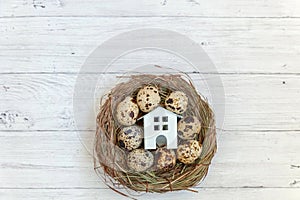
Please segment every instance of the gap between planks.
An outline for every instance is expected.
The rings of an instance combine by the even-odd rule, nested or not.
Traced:
[[[134,16],[124,15],[117,16],[111,15],[50,15],[36,16],[30,15],[28,16],[25,15],[21,16],[1,16],[0,19],[7,19],[28,18],[186,18],[207,19],[300,19],[300,16],[282,16],[278,17],[274,16],[257,16],[259,17],[252,16],[254,17],[248,16],[192,16],[184,15],[186,16],[166,15],[159,15],[153,16],[149,15],[137,16],[139,15]]]
[[[100,190],[111,190],[110,188],[98,187],[0,187],[0,190],[4,189],[5,190],[15,190],[13,189],[22,190],[40,190],[38,189],[45,190],[56,190],[63,189],[70,190],[74,189],[79,190],[99,189]],[[214,187],[210,186],[204,187],[200,186],[197,186],[192,188],[199,189],[300,189],[300,186],[288,187],[274,187],[256,186],[250,186],[232,187],[224,187],[226,186]]]
[[[100,73],[94,72],[86,72],[82,73],[74,72],[4,72],[0,72],[0,76],[3,75],[76,75],[80,74],[89,75],[113,75],[117,74],[118,75],[122,75],[122,72],[98,72]],[[293,73],[289,72],[285,73],[277,72],[222,72],[218,73],[212,72],[183,72],[190,75],[194,74],[205,75],[264,75],[268,76],[268,75],[272,76],[276,75],[281,76],[291,75],[298,76],[300,75],[300,73],[297,72]],[[157,72],[146,72],[149,73],[154,74]],[[135,73],[134,71],[130,71],[131,73]],[[123,74],[127,73],[124,70]],[[162,72],[158,73],[161,74],[161,73]]]

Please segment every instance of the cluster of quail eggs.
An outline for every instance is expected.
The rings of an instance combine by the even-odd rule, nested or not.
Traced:
[[[178,131],[177,132],[178,136],[181,140],[182,141],[180,145],[178,146],[177,151],[177,156],[179,161],[185,164],[192,164],[195,160],[199,158],[202,151],[202,146],[197,139],[199,136],[201,129],[201,123],[197,117],[193,116],[186,116],[179,121],[177,127]]]
[[[138,172],[142,172],[150,169],[167,171],[173,168],[176,164],[176,159],[185,164],[192,164],[200,156],[202,147],[197,140],[196,140],[201,129],[201,123],[197,117],[193,116],[186,116],[180,119],[177,126],[178,130],[177,134],[181,142],[176,151],[162,147],[157,148],[156,150],[152,152],[144,149],[143,144],[144,132],[142,127],[136,124],[138,118],[160,106],[164,107],[170,111],[179,115],[184,114],[188,107],[188,97],[183,91],[172,91],[167,98],[163,101],[160,95],[159,90],[155,85],[147,85],[138,90],[136,98],[129,96],[125,97],[117,106],[115,116],[118,122],[122,127],[117,135],[118,146],[128,152],[126,162],[127,160],[127,166],[133,171]]]

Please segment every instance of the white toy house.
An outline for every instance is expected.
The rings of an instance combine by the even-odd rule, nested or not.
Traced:
[[[154,110],[143,116],[144,120],[144,148],[147,149],[156,149],[156,145],[157,139],[159,136],[163,136],[166,138],[167,142],[167,148],[170,149],[177,149],[177,119],[178,115],[162,107],[158,107],[154,109]]]

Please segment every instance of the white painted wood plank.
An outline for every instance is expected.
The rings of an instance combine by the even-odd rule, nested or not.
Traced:
[[[283,200],[281,199],[298,200],[300,197],[300,188],[231,188],[200,188],[197,193],[183,191],[164,194],[146,194],[135,198],[140,199],[148,200],[155,199],[161,199],[170,200],[187,198],[192,200],[196,200],[200,199],[204,200],[219,199],[223,199],[238,200],[242,199],[247,200],[255,200],[259,199],[270,200]],[[51,200],[56,199],[67,200],[71,199],[78,200],[97,200],[95,199],[108,200],[114,199],[123,200],[128,200],[128,198],[119,195],[108,189],[52,189],[54,190],[37,189],[33,190],[29,189],[24,189],[20,190],[12,189],[5,190],[1,189],[0,192],[0,196],[6,199],[23,200],[24,198],[28,200],[35,200],[43,198],[45,200]]]
[[[300,130],[299,123],[299,63],[300,59],[299,16],[300,3],[296,0],[256,1],[244,0],[216,1],[125,1],[94,1],[44,0],[38,1],[20,0],[0,1],[0,97],[0,199],[104,199],[124,199],[105,187],[94,174],[91,158],[78,140],[76,131],[44,131],[48,130],[74,130],[72,99],[76,73],[88,55],[96,46],[113,36],[124,31],[141,27],[155,27],[175,30],[190,37],[201,44],[215,63],[223,78],[226,95],[226,110],[225,129],[238,131],[226,131],[218,136],[219,151],[212,163],[208,177],[200,187],[198,194],[183,192],[160,195],[145,195],[143,199],[157,198],[170,199],[182,199],[189,195],[189,199],[299,199],[300,170],[298,154]],[[141,52],[123,58],[118,62],[128,66],[132,66],[151,57],[153,61],[165,66],[184,65],[182,61],[175,60],[173,56],[162,54],[157,56],[152,52]],[[94,129],[94,117],[92,113],[85,119],[87,124],[80,129]],[[78,133],[91,141],[94,131]],[[199,79],[196,83],[205,96],[208,92]],[[110,74],[106,79],[114,80]]]
[[[295,0],[290,0],[286,1],[282,0],[273,0],[257,1],[245,0],[241,1],[237,0],[226,0],[228,1],[214,0],[210,1],[196,0],[191,1],[185,0],[172,1],[166,0],[158,0],[150,1],[142,0],[138,1],[134,0],[123,1],[95,0],[88,0],[84,1],[76,0],[25,0],[21,1],[17,0],[2,0],[0,9],[1,17],[20,16],[187,16],[210,17],[299,17],[299,1]]]
[[[3,130],[74,130],[78,128],[80,130],[95,130],[95,116],[97,115],[100,93],[104,91],[108,91],[114,81],[117,74],[105,75],[86,75],[86,81],[83,85],[82,92],[82,104],[86,105],[86,109],[79,113],[82,117],[82,122],[80,126],[76,128],[74,122],[74,117],[72,100],[76,78],[75,74],[11,74],[7,75],[1,75],[0,84],[0,128]],[[300,80],[298,75],[222,75],[226,101],[225,104],[225,116],[224,129],[231,130],[300,130],[299,120],[300,118],[300,112],[298,108],[300,95],[299,89]],[[95,92],[95,97],[87,97],[85,92],[92,88],[88,81],[95,77],[104,81]],[[198,75],[192,75],[198,89],[205,97],[210,98],[208,89],[205,85],[205,81]],[[94,99],[94,103],[86,104],[91,98]],[[224,104],[218,98],[217,103]]]
[[[43,72],[52,73],[77,73],[90,53],[99,45],[110,38],[125,31],[141,28],[153,27],[174,30],[191,38],[201,45],[215,64],[219,72],[224,73],[299,73],[300,51],[300,19],[259,19],[255,18],[239,19],[228,18],[224,19],[205,19],[182,17],[184,18],[105,18],[97,18],[93,17],[85,18],[78,17],[56,18],[49,18],[24,18],[0,19],[0,73],[39,73]],[[169,54],[153,51],[146,51],[131,54],[120,59],[117,63],[127,66],[152,62],[166,66],[185,65],[183,61]]]
[[[33,131],[31,132],[0,132],[0,144],[1,148],[0,155],[0,189],[11,188],[53,189],[58,188],[64,189],[79,188],[107,188],[98,177],[93,170],[92,158],[85,149],[78,139],[78,133],[67,131],[57,131],[37,132]],[[300,163],[298,152],[300,141],[300,132],[236,132],[224,132],[218,136],[218,151],[212,163],[207,177],[200,187],[210,188],[223,187],[284,187],[299,188],[300,180]],[[80,132],[79,135],[89,138],[91,145],[94,132]]]

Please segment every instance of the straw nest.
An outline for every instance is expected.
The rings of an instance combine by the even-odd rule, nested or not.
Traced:
[[[117,186],[122,186],[137,191],[164,193],[169,191],[186,190],[195,191],[189,188],[198,184],[207,174],[209,166],[217,148],[216,139],[216,133],[214,115],[206,100],[198,94],[191,81],[188,75],[183,74],[161,75],[156,75],[142,74],[140,75],[134,75],[130,76],[128,81],[116,85],[105,98],[101,100],[101,106],[100,111],[97,117],[97,128],[95,140],[94,155],[94,159],[95,171],[104,178],[107,185],[112,189],[119,192],[116,188],[121,188]],[[139,89],[146,85],[153,85],[158,88],[163,102],[168,95],[173,91],[183,91],[189,99],[189,104],[187,109],[183,116],[191,115],[196,116],[201,120],[201,130],[196,139],[202,144],[202,151],[200,157],[192,164],[187,165],[182,163],[177,160],[175,165],[171,170],[167,171],[152,170],[150,169],[144,172],[134,172],[128,169],[126,162],[126,156],[128,152],[118,146],[116,136],[120,130],[121,126],[114,118],[114,113],[119,102],[123,100],[126,96],[131,96],[135,98]],[[140,118],[144,113],[139,113]]]

